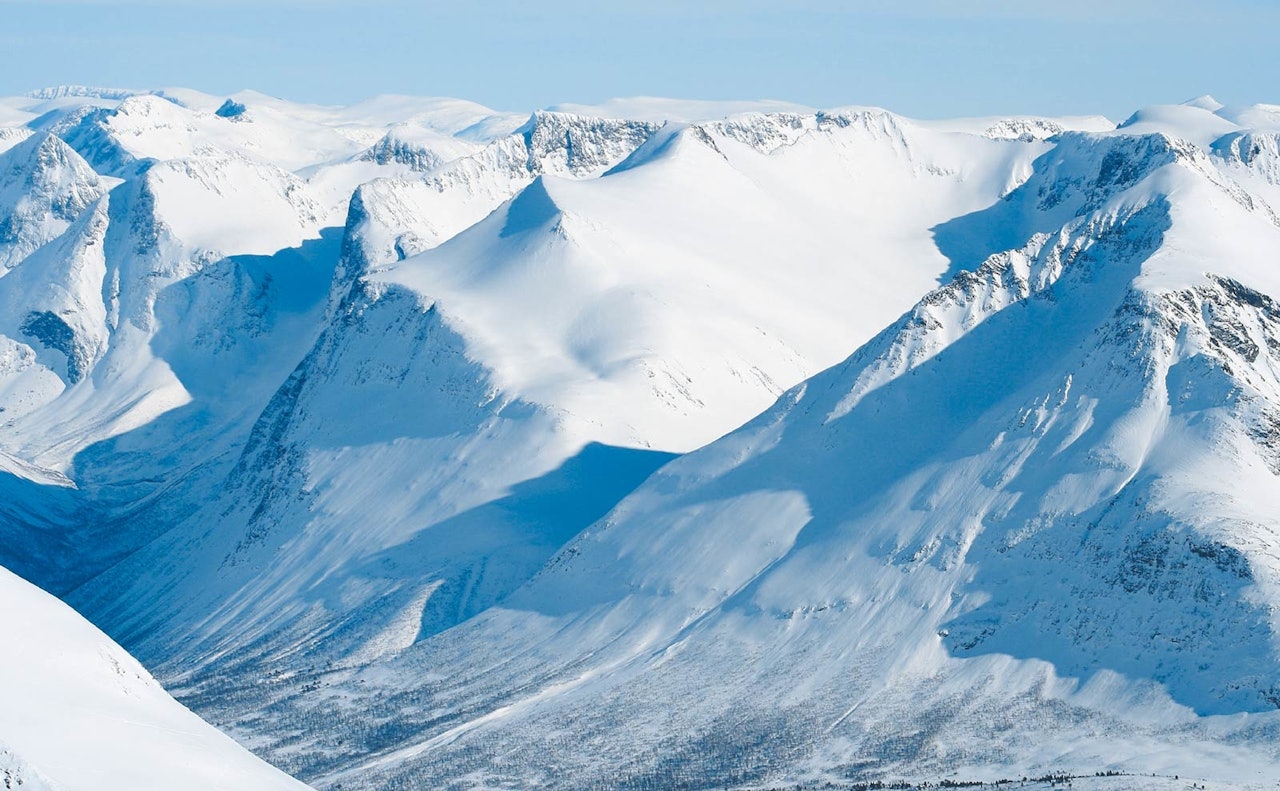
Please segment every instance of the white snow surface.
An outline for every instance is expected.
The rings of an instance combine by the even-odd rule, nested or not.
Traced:
[[[202,789],[230,791],[302,791],[307,787],[265,763],[172,699],[135,659],[63,603],[0,568],[0,629],[6,637],[0,644],[0,730],[0,774],[7,788],[83,791]]]
[[[825,783],[969,781],[1099,772],[1196,778],[1226,789],[1280,781],[1277,645],[1280,432],[1279,115],[1273,106],[1226,108],[1208,98],[1140,110],[1119,126],[1099,117],[916,121],[879,109],[633,99],[512,114],[458,100],[384,96],[346,108],[301,105],[246,91],[225,98],[177,88],[151,92],[65,87],[0,102],[0,561],[65,598],[146,662],[185,703],[318,788],[783,787]],[[23,742],[0,720],[0,768],[61,788],[75,756]]]

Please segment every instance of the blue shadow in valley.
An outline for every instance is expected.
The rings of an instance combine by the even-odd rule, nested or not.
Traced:
[[[512,487],[508,495],[469,510],[419,532],[412,540],[375,555],[356,575],[397,579],[441,579],[424,606],[419,640],[445,630],[496,604],[533,576],[568,541],[601,518],[659,468],[674,458],[676,454],[591,443],[555,470]]]

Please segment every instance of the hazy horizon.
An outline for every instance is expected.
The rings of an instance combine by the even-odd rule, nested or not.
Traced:
[[[168,0],[92,1],[0,0],[6,24],[0,35],[0,94],[12,95],[61,84],[148,89],[182,86],[220,95],[250,89],[300,102],[343,105],[387,93],[465,98],[501,110],[524,110],[564,103],[595,104],[614,97],[654,96],[706,100],[781,100],[814,107],[875,105],[920,118],[1005,114],[1104,115],[1118,119],[1145,105],[1180,102],[1206,93],[1231,106],[1280,100],[1269,79],[1278,60],[1267,39],[1280,9],[1254,0],[1228,0],[1208,15],[1189,2],[1129,2],[1120,10],[1089,0],[1064,8],[1052,3],[979,0],[960,10],[941,0],[919,0],[882,11],[861,3],[810,0],[786,6],[759,2],[654,3],[642,8],[601,8],[581,1],[532,7],[504,0],[474,7],[381,0],[353,7],[328,0],[268,0],[264,2]]]

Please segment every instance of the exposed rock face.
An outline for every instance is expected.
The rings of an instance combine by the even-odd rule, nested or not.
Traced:
[[[105,195],[108,186],[88,164],[56,136],[49,134],[36,134],[0,155],[0,272],[7,272],[40,247],[60,235],[91,205]]]

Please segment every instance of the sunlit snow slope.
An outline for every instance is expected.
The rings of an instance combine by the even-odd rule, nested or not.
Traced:
[[[944,283],[844,362],[794,388],[743,429],[665,466],[492,606],[441,632],[428,596],[413,644],[402,650],[309,670],[310,689],[244,699],[224,708],[265,731],[276,716],[307,736],[263,740],[268,752],[289,756],[323,787],[392,787],[414,781],[443,786],[698,788],[746,784],[966,780],[1108,771],[1176,775],[1246,785],[1280,779],[1277,641],[1277,415],[1280,411],[1280,283],[1272,262],[1280,245],[1265,143],[1275,132],[1224,130],[1224,117],[1199,108],[1157,108],[1106,134],[1059,133],[1003,198],[933,226],[932,240],[953,265]],[[502,246],[532,225],[573,240],[572,188],[543,187],[443,246],[365,279],[372,284],[432,284],[460,306],[480,282],[497,291],[521,272],[502,271]],[[571,384],[573,368],[545,351],[558,326],[538,325],[475,348],[494,379],[537,386],[535,356]],[[481,306],[457,312],[471,338],[506,329]],[[207,684],[195,697],[216,708],[226,688]],[[392,577],[405,561],[385,553],[377,567]],[[439,547],[421,539],[410,544],[417,559]],[[539,249],[517,261],[562,262]],[[475,236],[486,253],[458,254]],[[551,292],[539,304],[570,302]],[[524,342],[512,361],[501,352]]]
[[[54,791],[128,791],[190,789],[233,791],[302,791],[307,787],[266,764],[172,699],[130,655],[64,604],[0,568],[0,700],[0,778],[6,787]]]
[[[0,561],[70,601],[147,663],[187,704],[317,787],[673,788],[985,779],[1103,771],[1189,776],[1236,786],[1280,780],[1276,605],[1280,400],[1279,113],[1269,106],[1230,110],[1208,101],[1143,110],[1128,120],[1005,118],[920,123],[877,109],[705,105],[640,99],[513,116],[462,102],[386,97],[349,108],[308,107],[263,97],[61,89],[0,102],[9,131],[0,136],[0,419]]]
[[[476,143],[465,129],[448,149],[415,156],[398,127],[365,154],[311,166],[307,184],[253,194],[285,197],[303,224],[324,213],[303,199],[319,174],[360,162],[389,172],[355,189],[327,293],[310,288],[324,261],[325,246],[281,235],[297,254],[204,256],[147,304],[155,318],[147,352],[166,361],[190,401],[141,427],[78,453],[79,485],[135,496],[103,523],[121,525],[115,567],[93,579],[77,579],[71,599],[147,658],[203,679],[213,664],[304,669],[323,663],[362,664],[481,612],[529,578],[557,550],[663,462],[723,434],[768,405],[783,389],[846,354],[946,274],[948,262],[931,242],[929,229],[958,213],[981,208],[1016,186],[1044,145],[927,128],[874,109],[827,113],[748,114],[721,121],[659,123],[540,112],[510,132]],[[158,191],[153,212],[181,246],[161,259],[179,258],[209,226],[189,210],[193,196],[163,204]],[[253,105],[231,120],[176,108],[204,124],[253,124]],[[159,444],[188,474],[142,466]],[[178,168],[165,159],[143,170],[144,185]],[[312,328],[307,352],[283,318]],[[116,483],[122,457],[139,466],[134,480]],[[202,454],[189,455],[191,430],[209,436]],[[181,657],[170,650],[178,631],[190,642]],[[259,388],[274,376],[278,388],[269,399]],[[287,273],[307,290],[278,285]],[[236,421],[258,409],[253,429]],[[164,481],[159,492],[135,481]]]

